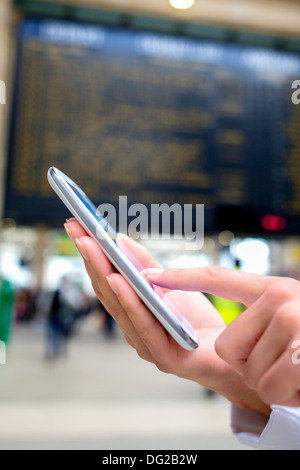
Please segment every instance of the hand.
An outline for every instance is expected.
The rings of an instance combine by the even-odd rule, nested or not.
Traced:
[[[195,381],[206,387],[211,389],[224,396],[239,407],[251,409],[265,415],[269,414],[269,407],[258,398],[257,394],[247,387],[239,374],[215,353],[215,340],[225,328],[224,321],[206,297],[197,292],[166,291],[166,294],[177,307],[188,319],[197,331],[199,339],[199,348],[191,352],[183,349],[173,340],[140,299],[124,278],[117,273],[97,243],[85,233],[77,221],[73,219],[65,226],[68,234],[75,242],[84,259],[86,268],[97,296],[119,325],[127,341],[143,359],[153,363],[162,371]],[[160,268],[159,263],[141,246],[126,236],[118,236],[118,245],[131,251],[142,266]]]
[[[248,386],[257,392],[260,398],[267,403],[278,404],[289,406],[300,406],[300,364],[294,360],[297,347],[300,341],[300,282],[293,279],[267,276],[260,276],[220,267],[210,267],[194,269],[167,269],[160,272],[153,270],[146,271],[147,276],[151,282],[164,287],[177,289],[202,291],[245,304],[249,308],[230,324],[220,335],[216,341],[216,351],[220,357],[230,365],[241,375]]]

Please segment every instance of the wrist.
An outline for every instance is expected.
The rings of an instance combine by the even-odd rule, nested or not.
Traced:
[[[236,406],[241,409],[249,410],[250,411],[255,412],[266,417],[269,417],[271,413],[271,409],[270,405],[262,401],[255,390],[249,388],[241,379],[241,383],[236,389],[235,396],[229,398],[232,404]]]
[[[266,417],[270,417],[271,410],[270,405],[262,401],[255,390],[249,388],[238,373],[227,364],[222,363],[224,367],[223,373],[218,376],[224,378],[217,382],[213,380],[204,380],[202,375],[202,382],[198,381],[203,385],[221,395],[238,408],[248,410],[257,413]]]

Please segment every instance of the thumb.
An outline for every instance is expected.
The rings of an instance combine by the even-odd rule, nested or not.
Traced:
[[[156,268],[143,270],[146,277],[153,283],[160,286],[171,289],[176,289],[188,291],[200,291],[245,304],[249,306],[258,299],[269,285],[274,282],[274,278],[266,276],[262,276],[244,272],[219,266],[210,266],[212,267],[173,269],[162,269]]]
[[[131,238],[124,234],[119,233],[117,236],[117,244],[123,253],[132,263],[137,269],[140,273],[144,268],[151,267],[161,267],[160,263],[150,254],[146,248]]]

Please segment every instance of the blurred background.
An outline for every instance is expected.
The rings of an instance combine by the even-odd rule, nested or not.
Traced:
[[[188,1],[154,0],[150,2],[133,0],[1,0],[0,10],[0,340],[6,344],[6,355],[0,359],[0,449],[244,449],[229,432],[229,403],[197,385],[159,373],[152,365],[143,363],[125,343],[117,327],[94,295],[77,252],[63,230],[63,223],[69,214],[48,185],[46,174],[51,165],[57,166],[83,187],[96,204],[109,202],[117,206],[119,196],[126,195],[130,204],[205,204],[205,238],[198,250],[190,250],[186,240],[140,240],[166,266],[203,266],[218,264],[256,273],[300,277],[300,106],[292,102],[292,83],[300,78],[300,3],[296,0],[202,0]],[[211,298],[228,324],[244,309],[240,305]]]

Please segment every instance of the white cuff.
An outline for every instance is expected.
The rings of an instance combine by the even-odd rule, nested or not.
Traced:
[[[286,407],[275,405],[271,406],[272,411],[269,419],[259,414],[249,410],[241,409],[232,405],[231,414],[231,427],[233,432],[237,437],[241,443],[263,450],[300,450],[300,408]]]

